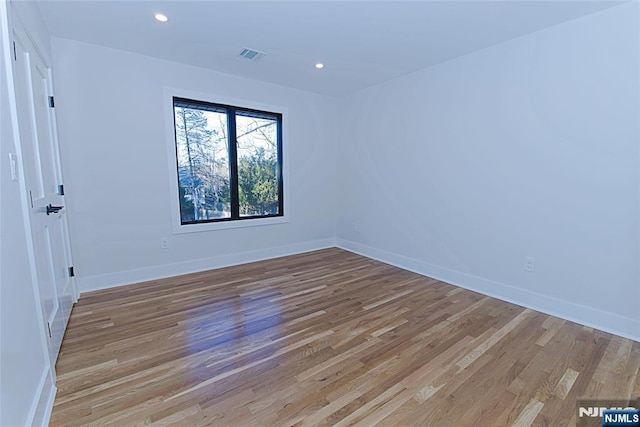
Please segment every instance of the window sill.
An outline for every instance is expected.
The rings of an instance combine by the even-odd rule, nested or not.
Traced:
[[[284,216],[265,218],[260,218],[241,220],[214,222],[194,224],[174,224],[173,229],[173,234],[181,234],[212,231],[240,228],[274,225],[278,224],[289,223],[290,221],[289,217],[285,214]]]

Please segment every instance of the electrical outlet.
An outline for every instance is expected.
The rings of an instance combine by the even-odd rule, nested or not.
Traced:
[[[160,245],[161,249],[168,249],[169,244],[168,239],[167,237],[162,237],[160,240]]]
[[[525,259],[524,270],[529,272],[533,272],[535,268],[535,258],[530,256],[525,256]]]
[[[358,232],[358,223],[355,221],[353,221],[352,224],[352,231],[354,232]]]

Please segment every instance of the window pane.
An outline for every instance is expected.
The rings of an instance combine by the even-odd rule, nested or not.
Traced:
[[[238,164],[238,180],[239,206],[240,216],[279,215],[278,155],[277,136],[277,120],[273,118],[252,117],[239,112],[236,116],[237,150]]]
[[[182,223],[231,217],[230,200],[230,178],[228,154],[228,146],[227,117],[225,113],[196,108],[181,106],[174,104],[177,160],[181,219]]]

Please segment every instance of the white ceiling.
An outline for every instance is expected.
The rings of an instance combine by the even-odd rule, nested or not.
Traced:
[[[106,46],[333,96],[342,95],[514,38],[621,3],[616,1],[550,1],[546,0],[526,1],[514,0],[492,1],[360,1],[356,0],[334,1],[193,1],[177,0],[77,1],[39,0],[40,9],[52,35]],[[256,63],[236,56],[244,46],[264,52],[268,55]],[[154,12],[162,12],[170,18],[164,25],[154,20]],[[321,72],[313,67],[319,60],[327,66]]]

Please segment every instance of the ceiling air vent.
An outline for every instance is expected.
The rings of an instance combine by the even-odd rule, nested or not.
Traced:
[[[239,56],[250,60],[257,61],[263,58],[266,54],[252,49],[247,48],[243,48],[241,52],[237,55]]]

